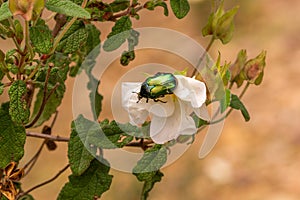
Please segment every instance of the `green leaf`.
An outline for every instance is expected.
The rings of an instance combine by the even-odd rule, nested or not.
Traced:
[[[123,66],[127,66],[130,62],[131,61],[135,59],[135,52],[133,51],[124,51],[121,56],[120,62]]]
[[[214,31],[213,26],[212,28],[212,24],[214,19],[214,13],[211,13],[208,19],[208,20],[207,24],[203,27],[202,32],[203,37],[205,37],[209,35],[213,35]]]
[[[77,28],[79,29],[74,28],[68,30],[65,36],[63,37],[58,46],[56,49],[57,51],[68,54],[76,51],[82,46],[86,43],[87,39],[87,35],[88,37],[86,30],[83,25],[83,27],[81,28]],[[72,27],[78,27],[76,26],[78,25],[74,26]]]
[[[115,1],[109,4],[110,8],[111,8],[112,12],[119,12],[126,9],[130,6],[130,1],[128,0],[115,0]]]
[[[29,194],[26,195],[21,197],[20,196],[19,200],[34,200],[34,198]]]
[[[135,54],[134,49],[138,44],[139,34],[140,36],[139,32],[136,31],[132,29],[130,30],[130,34],[127,39],[128,43],[128,51],[124,51],[121,56],[120,61],[120,62],[123,66],[127,66],[129,63],[135,59]]]
[[[103,49],[106,51],[111,51],[115,50],[121,46],[126,40],[130,35],[130,31],[129,31],[132,27],[132,23],[129,17],[130,16],[124,16],[117,20],[111,32],[108,36],[108,39],[104,42]]]
[[[87,40],[85,45],[86,51],[86,55],[87,55],[99,45],[101,41],[100,40],[100,36],[101,32],[99,31],[95,25],[91,24],[87,24],[85,28],[87,33]]]
[[[208,125],[208,122],[200,118],[195,114],[193,114],[192,117],[194,121],[197,128],[199,128],[205,125]]]
[[[109,189],[112,181],[113,176],[108,174],[110,169],[107,164],[103,164],[103,162],[108,162],[103,159],[100,163],[98,160],[94,159],[91,163],[89,168],[80,176],[70,175],[69,178],[69,182],[65,184],[60,193],[57,200],[93,200],[96,198],[100,198],[103,193]]]
[[[8,200],[3,194],[1,197],[0,195],[0,200]]]
[[[159,6],[164,8],[164,15],[167,16],[168,16],[169,13],[167,4],[163,1],[159,0],[152,0],[147,2],[146,2],[144,6],[146,8],[149,10],[154,10],[156,7],[160,7]]]
[[[240,110],[245,120],[245,121],[249,121],[250,120],[250,116],[248,112],[243,103],[242,103],[237,95],[231,94],[231,98],[230,107],[232,107],[234,109]]]
[[[4,20],[12,16],[12,14],[9,9],[8,4],[8,2],[5,2],[1,5],[0,10],[0,21]]]
[[[9,112],[11,117],[13,121],[19,124],[24,124],[28,122],[30,114],[30,111],[27,105],[26,99],[25,97],[27,93],[26,83],[22,80],[16,80],[18,81],[14,81],[10,88],[8,93],[10,98],[10,105]]]
[[[90,132],[96,131],[99,126],[99,125],[94,122],[90,121],[86,119],[82,116],[81,115],[74,121],[73,121],[71,126],[72,130],[69,143],[68,146],[68,156],[71,169],[73,174],[77,176],[80,175],[85,172],[90,165],[90,163],[94,158],[94,156],[90,153],[91,149],[88,143],[88,139]]]
[[[164,15],[167,16],[169,15],[168,7],[166,3],[162,1],[160,2],[159,2],[154,6],[157,7],[159,6],[164,8]]]
[[[94,77],[92,74],[89,74],[89,80],[87,88],[90,90],[89,99],[90,97],[91,106],[93,106],[95,107],[91,109],[94,111],[94,119],[98,119],[99,116],[102,109],[102,103],[103,97],[102,95],[98,93],[98,89],[100,82],[100,81],[95,78]]]
[[[167,148],[161,145],[155,145],[155,146],[145,151],[143,157],[138,161],[137,165],[133,168],[133,172],[137,177],[139,181],[144,181],[148,180],[156,174],[156,171],[160,169],[165,163],[167,159]]]
[[[17,162],[23,157],[24,153],[24,146],[26,138],[26,135],[25,128],[14,123],[11,118],[9,114],[9,103],[3,103],[0,109],[0,164],[0,168],[5,168],[11,161],[15,161]]]
[[[133,136],[132,135],[128,135],[125,129],[121,129],[119,124],[117,122],[113,121],[109,122],[108,120],[104,120],[100,122],[101,131],[96,135],[93,135],[91,142],[94,145],[100,148],[107,149],[121,148],[133,140]]]
[[[229,89],[227,89],[226,88],[225,93],[224,97],[220,100],[220,109],[222,110],[220,110],[222,114],[230,105],[231,99],[231,93]]]
[[[143,157],[139,160],[137,164],[133,169],[133,173],[137,178],[139,181],[144,182],[144,185],[142,193],[141,199],[147,199],[149,193],[152,189],[154,185],[156,182],[160,182],[163,175],[159,170],[166,162],[167,158],[167,150],[164,146],[160,145],[155,145],[155,146],[145,151]]]
[[[52,48],[53,44],[53,40],[51,32],[47,25],[36,25],[38,26],[30,27],[30,39],[34,48],[35,48],[36,52],[44,54],[48,54]]]
[[[46,1],[46,8],[51,11],[60,13],[69,16],[81,18],[90,19],[91,17],[89,13],[85,9],[69,0],[50,0]]]
[[[178,19],[181,19],[187,15],[190,9],[190,6],[188,1],[186,0],[170,0],[170,4],[173,12]]]
[[[4,91],[4,84],[0,82],[0,95],[2,95]],[[1,70],[0,73],[1,75]]]
[[[158,171],[156,171],[156,173],[151,178],[151,179],[146,180],[144,183],[144,185],[142,191],[141,200],[146,200],[149,195],[149,192],[153,189],[154,185],[156,182],[160,182],[163,176],[164,176],[162,172]]]

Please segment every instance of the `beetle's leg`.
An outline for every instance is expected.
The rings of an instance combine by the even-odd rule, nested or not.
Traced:
[[[159,99],[153,99],[155,103],[156,102],[167,103],[167,101],[163,101]]]

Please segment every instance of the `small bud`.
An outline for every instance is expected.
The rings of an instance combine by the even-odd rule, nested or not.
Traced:
[[[33,15],[35,16],[39,15],[43,8],[45,3],[44,0],[9,0],[9,8],[12,13],[14,16],[19,15],[20,15],[27,21],[31,20]]]
[[[247,54],[246,50],[241,50],[238,54],[235,62],[230,67],[231,76],[231,80],[234,80],[240,73],[243,69],[245,65],[247,58]]]
[[[217,24],[217,28],[215,33],[215,37],[218,39],[220,39],[223,44],[227,44],[232,38],[234,30],[234,23],[233,21],[238,9],[238,5],[230,10],[224,13],[219,19]]]
[[[230,82],[234,82],[237,84],[237,87],[240,87],[243,83],[245,79],[242,73],[241,73],[243,70],[245,66],[245,64],[247,60],[247,54],[246,50],[241,50],[238,54],[236,61],[230,67],[231,78]]]
[[[233,35],[234,27],[233,19],[238,10],[238,6],[235,7],[225,12],[223,8],[223,1],[222,1],[219,6],[217,10],[210,15],[208,21],[207,25],[203,28],[202,33],[203,36],[211,35],[216,39],[220,39],[223,44],[224,44],[228,43],[231,39]]]
[[[252,59],[251,59],[246,63],[243,72],[244,70],[244,74],[248,81],[250,83],[258,85],[261,83],[263,76],[263,71],[265,67],[266,63],[265,61],[266,57],[266,51],[262,51],[256,58]]]

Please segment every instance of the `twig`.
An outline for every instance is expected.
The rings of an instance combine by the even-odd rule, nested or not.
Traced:
[[[59,142],[67,142],[71,139],[70,138],[58,136],[59,135],[53,136],[55,135],[49,135],[40,133],[32,132],[26,132],[26,136],[31,137],[46,139]]]
[[[37,122],[41,115],[43,111],[46,104],[47,100],[49,97],[49,95],[47,98],[47,93],[49,77],[50,77],[51,67],[49,66],[48,70],[46,75],[44,88],[43,97],[42,103],[40,108],[39,111],[35,117],[32,121],[32,122],[25,126],[25,128],[29,128],[31,127]]]
[[[120,17],[125,16],[131,13],[133,8],[135,13],[136,12],[137,12],[144,8],[144,6],[142,5],[139,6],[135,8],[133,7],[132,6],[127,9],[127,10],[114,15],[110,18],[115,19],[116,19]]]
[[[124,146],[133,147],[139,147],[143,149],[144,150],[145,150],[150,147],[148,145],[155,143],[151,140],[145,141],[143,140],[145,139],[140,139],[142,140],[138,142],[133,142],[129,143],[126,145]]]
[[[30,38],[29,34],[30,36],[29,29],[29,23],[26,19],[25,22],[25,52],[27,48],[28,49],[32,60],[33,57],[34,59],[34,53],[32,47],[30,43]]]
[[[17,199],[29,193],[38,188],[50,183],[56,179],[64,172],[69,168],[69,164],[67,165],[62,169],[52,178],[37,185],[24,192],[19,194]]]
[[[26,172],[24,176],[26,176],[31,170],[35,164],[38,158],[39,157],[42,150],[45,144],[45,140],[41,145],[37,152],[36,153],[30,160],[30,161],[27,162],[23,168],[25,169],[29,166],[30,166],[28,170]]]
[[[210,41],[210,42],[201,56],[197,64],[192,73],[191,77],[193,77],[198,74],[197,69],[198,71],[198,68],[202,62],[205,56],[206,56],[212,45],[215,40],[213,36]]]

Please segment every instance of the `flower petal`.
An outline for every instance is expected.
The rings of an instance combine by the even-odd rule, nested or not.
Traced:
[[[172,115],[174,111],[175,108],[173,96],[171,95],[167,95],[162,99],[167,103],[150,101],[147,103],[151,103],[151,107],[149,107],[149,112],[154,115],[160,117],[168,117]]]
[[[196,133],[196,127],[195,123],[193,119],[190,115],[191,114],[190,110],[190,103],[178,100],[180,101],[178,101],[180,108],[180,114],[181,112],[180,118],[181,118],[180,122],[180,126],[179,128],[177,137],[180,135],[192,135]]]
[[[192,107],[196,108],[200,108],[202,105],[206,100],[206,87],[204,83],[193,78],[187,77],[180,75],[175,75],[175,76],[177,79],[178,83],[176,89],[173,91],[176,96],[182,100],[191,102]]]
[[[125,82],[123,83],[122,84],[122,104],[123,108],[127,111],[129,115],[130,123],[134,125],[139,125],[144,123],[147,118],[149,114],[147,107],[148,106],[143,103],[137,103],[138,99],[137,93],[133,93],[139,91],[141,83]]]
[[[206,121],[210,121],[211,118],[210,117],[209,113],[205,104],[204,102],[203,105],[199,108],[194,108],[193,110],[198,117]]]
[[[170,117],[165,118],[161,117],[153,116],[151,120],[150,131],[150,136],[154,142],[158,144],[162,144],[171,140],[175,139],[180,135],[191,135],[196,133],[196,128],[195,123],[191,116],[186,111],[190,110],[189,107],[190,104],[188,102],[184,102],[179,99],[175,99],[175,109],[173,113]]]

